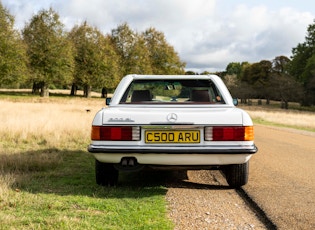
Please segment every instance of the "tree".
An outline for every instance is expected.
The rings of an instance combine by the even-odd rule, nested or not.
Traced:
[[[163,33],[158,31],[153,28],[148,28],[142,35],[146,43],[147,48],[149,51],[149,55],[152,68],[152,72],[155,74],[183,74],[185,73],[184,69],[185,63],[181,61],[178,55],[170,44],[168,44]]]
[[[112,30],[111,38],[116,51],[119,57],[120,61],[120,67],[122,76],[129,74],[152,74],[152,70],[151,65],[149,52],[145,44],[145,40],[138,34],[131,29],[127,23],[123,23],[125,24],[120,25],[115,29]]]
[[[84,97],[91,97],[91,88],[101,88],[105,87],[110,89],[115,88],[119,81],[118,64],[118,58],[111,43],[110,37],[103,35],[99,30],[88,25],[86,21],[82,25],[74,27],[69,34],[69,38],[72,42],[74,46],[74,53],[75,65],[73,86],[78,85],[82,85],[84,88]]]
[[[255,91],[251,85],[244,81],[242,81],[238,78],[236,74],[234,74],[228,75],[228,74],[224,76],[224,81],[232,96],[241,99],[241,103],[247,103],[247,99],[249,99],[255,97]]]
[[[302,104],[307,106],[314,105],[315,103],[315,54],[313,54],[307,61],[304,71],[301,76],[302,79],[304,79],[303,85],[304,85],[305,96],[303,97]]]
[[[314,23],[308,26],[307,33],[305,38],[305,42],[299,43],[296,47],[292,49],[292,54],[290,66],[289,70],[291,75],[295,77],[304,87],[305,95],[303,98],[302,103],[304,105],[310,106],[315,104],[315,86],[314,88],[315,76],[314,74],[315,70],[315,62],[314,64],[315,58],[314,59],[315,51],[315,20]]]
[[[18,31],[14,30],[14,17],[9,14],[7,9],[4,8],[0,1],[0,84],[7,87],[13,84],[18,84],[22,81],[24,81],[27,74],[27,63],[26,50],[22,40]]]
[[[184,68],[186,63],[181,62],[179,57],[172,46],[167,43],[164,34],[151,27],[141,34],[137,33],[130,28],[126,22],[113,30],[111,35],[113,43],[116,47],[116,51],[120,58],[120,64],[123,75],[134,73],[137,74],[185,74]]]
[[[60,22],[58,14],[50,8],[49,10],[41,10],[38,14],[33,16],[30,21],[23,30],[23,36],[27,46],[27,52],[30,62],[29,64],[33,82],[40,85],[41,89],[41,97],[49,96],[49,87],[54,84],[61,85],[65,85],[72,82],[73,60],[71,43],[67,40],[66,35],[63,29],[64,25]]]
[[[253,96],[257,98],[264,98],[269,99],[269,95],[267,94],[266,87],[267,87],[269,83],[269,79],[271,75],[272,69],[272,64],[270,61],[266,60],[262,60],[262,61],[250,65],[246,65],[246,66],[242,72],[241,77],[241,81],[246,83],[252,87],[254,91],[252,95]]]
[[[235,75],[239,77],[241,73],[242,69],[242,67],[241,63],[237,62],[232,62],[228,64],[226,68],[226,74],[231,75],[235,74]]]
[[[288,66],[290,62],[290,59],[288,57],[284,56],[277,56],[272,62],[272,69],[274,72],[283,73],[288,73]]]
[[[200,75],[196,72],[192,71],[187,71],[186,70],[185,75]]]
[[[288,109],[288,105],[289,101],[295,101],[295,102],[300,100],[302,96],[302,86],[294,77],[290,75],[288,71],[291,60],[285,56],[277,56],[272,62],[272,73],[270,77],[270,81],[267,87],[267,91],[269,96],[277,100],[282,100],[282,108]]]

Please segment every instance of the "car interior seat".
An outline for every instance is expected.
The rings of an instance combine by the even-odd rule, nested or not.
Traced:
[[[202,102],[210,102],[210,98],[209,91],[207,90],[192,90],[191,93],[191,101]]]
[[[152,97],[151,98],[151,94],[149,90],[134,90],[131,97],[131,102],[136,102],[147,101],[151,101]]]

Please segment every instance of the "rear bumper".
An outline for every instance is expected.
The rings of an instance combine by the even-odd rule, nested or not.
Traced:
[[[234,164],[240,164],[245,163],[251,158],[252,154],[152,154],[124,153],[125,154],[110,153],[106,154],[102,153],[95,153],[94,156],[98,161],[105,163],[121,164],[123,158],[131,158],[136,159],[137,164],[143,165],[168,166],[216,166]]]
[[[95,145],[89,145],[88,151],[92,153],[141,153],[146,154],[150,153],[159,154],[165,153],[166,154],[181,154],[185,153],[196,154],[253,154],[257,152],[258,148],[254,145],[238,146],[240,145],[234,146],[217,146],[213,147],[213,146],[209,147],[205,146],[198,147],[186,146],[171,146],[173,147],[167,146],[123,146],[119,145],[115,146],[113,145],[109,146]]]
[[[138,164],[145,165],[170,166],[197,166],[214,166],[246,163],[251,158],[252,154],[257,153],[257,147],[254,145],[249,148],[249,146],[243,147],[228,147],[230,148],[223,147],[209,148],[205,147],[197,148],[196,147],[176,148],[159,148],[145,147],[141,148],[132,146],[96,146],[90,145],[88,149],[99,162],[108,163],[120,164],[123,158],[135,158]]]

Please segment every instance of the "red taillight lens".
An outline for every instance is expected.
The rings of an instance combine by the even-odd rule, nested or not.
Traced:
[[[136,126],[92,126],[91,137],[92,140],[113,141],[129,141],[140,140],[140,127]]]
[[[205,140],[208,141],[249,141],[254,140],[254,137],[253,126],[231,126],[227,127],[223,126],[218,127],[214,126],[216,127],[206,127],[205,130]]]

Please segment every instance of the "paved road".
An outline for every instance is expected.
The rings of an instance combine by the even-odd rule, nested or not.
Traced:
[[[244,186],[244,190],[259,206],[279,229],[315,229],[315,133],[296,131],[297,130],[284,129],[262,126],[255,126],[255,135],[256,143],[259,148],[259,152],[251,159],[250,166],[250,180],[248,184]]]
[[[188,171],[188,180],[177,183],[171,183],[167,195],[170,211],[169,215],[175,224],[175,229],[275,229],[315,229],[315,133],[263,126],[257,125],[255,129],[255,137],[259,152],[253,156],[250,162],[250,168],[249,183],[241,189],[237,190],[230,189],[222,175],[217,171]]]

